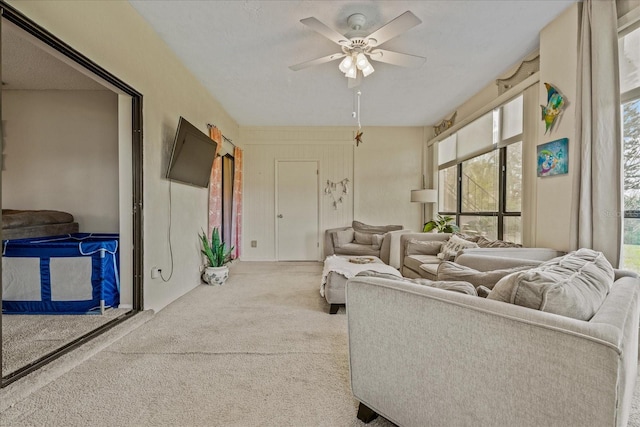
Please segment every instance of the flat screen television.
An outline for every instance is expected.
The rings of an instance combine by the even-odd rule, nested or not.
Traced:
[[[216,151],[217,143],[182,117],[180,117],[178,126],[175,137],[172,151],[166,177],[171,180],[200,187],[207,187],[208,185],[212,166]]]

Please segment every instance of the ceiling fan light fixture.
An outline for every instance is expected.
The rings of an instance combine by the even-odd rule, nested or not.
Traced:
[[[357,76],[357,69],[355,64],[352,64],[345,74],[346,77],[349,78],[355,79]]]
[[[369,62],[368,65],[364,68],[361,70],[363,74],[364,77],[366,77],[373,73],[375,71],[373,67]]]
[[[363,53],[358,53],[358,55],[356,57],[356,64],[358,68],[358,69],[362,70],[369,65],[370,65],[366,57]]]
[[[339,66],[340,71],[346,74],[351,67],[353,63],[353,60],[351,56],[347,56],[340,62]]]

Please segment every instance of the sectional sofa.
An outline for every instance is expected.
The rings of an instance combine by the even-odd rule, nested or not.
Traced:
[[[604,273],[587,262],[580,264],[570,254],[541,264],[535,268],[508,276],[496,285],[489,297],[501,287],[497,300],[476,296],[471,285],[469,295],[435,287],[432,282],[369,273],[350,279],[347,284],[349,357],[353,395],[361,402],[357,417],[366,422],[379,414],[401,426],[446,425],[537,426],[625,426],[628,419],[637,371],[640,280],[636,274],[608,268]],[[581,295],[568,293],[565,285],[577,278],[584,279],[601,299],[589,302],[584,313],[565,300],[554,304],[554,296]],[[513,282],[512,277],[522,277],[524,284],[503,288],[502,282]],[[540,278],[547,278],[542,290],[527,286]],[[521,306],[523,296],[533,297],[534,305]],[[498,298],[502,294],[515,299],[509,303]],[[460,281],[451,290],[464,289]]]

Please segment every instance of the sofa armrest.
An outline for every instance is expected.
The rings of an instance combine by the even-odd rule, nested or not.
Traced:
[[[324,251],[324,258],[335,254],[332,236],[331,235],[332,232],[343,231],[352,227],[348,226],[345,226],[343,227],[334,228],[330,229],[326,229],[324,235],[323,249]]]
[[[405,234],[414,233],[410,230],[398,230],[392,231],[386,233],[382,242],[380,250],[380,259],[385,263],[399,270],[401,269],[400,246],[401,236]]]
[[[513,305],[401,281],[370,277],[356,277],[348,281],[346,291],[350,369],[353,394],[361,402],[398,425],[527,425],[623,425],[617,402],[625,392],[620,386],[621,353],[625,346],[621,344],[621,326],[604,319],[604,323],[582,321]],[[637,302],[624,318],[638,317]],[[637,300],[637,289],[632,296]]]

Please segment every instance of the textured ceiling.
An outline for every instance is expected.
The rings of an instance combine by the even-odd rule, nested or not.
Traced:
[[[420,69],[408,69],[372,61],[376,71],[361,84],[361,125],[418,126],[434,124],[485,86],[495,80],[537,48],[539,31],[576,0],[532,1],[523,0],[391,1],[173,1],[128,0],[150,24],[184,63],[241,126],[324,126],[353,125],[354,92],[347,88],[347,80],[337,68],[339,60],[298,71],[291,71],[287,66],[339,52],[338,46],[299,22],[302,18],[315,17],[341,34],[348,32],[347,17],[354,13],[363,13],[368,19],[363,29],[370,33],[409,9],[424,22],[384,44],[382,48],[427,57],[426,63]]]
[[[23,31],[16,28],[6,21],[2,22],[2,72],[3,90],[106,90],[106,88],[66,64],[41,48],[41,43]]]

